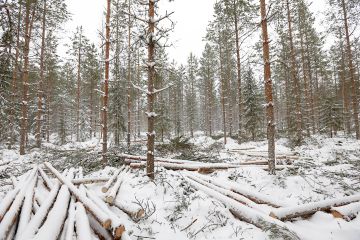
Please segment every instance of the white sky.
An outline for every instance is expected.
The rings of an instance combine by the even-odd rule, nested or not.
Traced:
[[[206,28],[213,15],[213,5],[216,0],[174,0],[176,1],[163,5],[170,11],[176,11],[172,16],[172,20],[177,23],[174,32],[170,34],[174,47],[168,49],[170,59],[175,59],[176,62],[185,64],[189,53],[191,52],[200,57],[205,43],[202,40],[206,33]],[[84,33],[92,42],[99,44],[99,37],[98,32],[101,28],[102,22],[102,14],[105,9],[106,0],[66,0],[70,13],[72,13],[72,20],[68,22],[65,28],[66,33],[65,38],[71,35],[71,33],[75,31],[76,26],[83,25]],[[318,12],[325,10],[325,0],[309,0],[313,2],[311,10],[316,12],[315,17],[319,16]],[[317,25],[321,24],[317,20]],[[66,42],[67,38],[62,40]]]

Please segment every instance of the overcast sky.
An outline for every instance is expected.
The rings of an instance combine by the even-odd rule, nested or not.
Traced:
[[[176,0],[173,2],[165,5],[170,11],[174,10],[175,12],[172,16],[172,20],[176,22],[176,26],[174,31],[171,35],[171,39],[174,44],[174,47],[168,49],[169,57],[176,60],[179,63],[185,63],[188,55],[191,51],[200,57],[205,43],[202,40],[205,35],[208,22],[213,18],[213,5],[216,0]],[[101,28],[102,20],[102,13],[105,9],[106,0],[66,0],[69,10],[72,15],[72,20],[68,22],[65,29],[69,37],[76,27],[82,25],[86,36],[93,42],[97,44],[99,41],[98,32]],[[315,16],[319,17],[319,11],[324,10],[326,0],[311,0],[313,3],[310,10],[317,12]]]

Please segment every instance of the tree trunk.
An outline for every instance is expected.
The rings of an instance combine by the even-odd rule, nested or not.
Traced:
[[[221,98],[222,112],[223,124],[224,140],[224,144],[228,143],[227,142],[226,127],[226,114],[225,91],[225,85],[223,77],[223,69],[222,48],[220,40],[221,40],[220,34],[220,30],[219,33],[219,49],[220,67],[220,73],[221,91]]]
[[[296,143],[297,145],[301,144],[302,140],[302,122],[301,105],[301,101],[300,90],[301,90],[298,77],[297,74],[296,59],[294,46],[293,42],[292,27],[291,20],[292,22],[290,11],[290,5],[289,0],[286,0],[287,12],[288,23],[289,39],[290,46],[291,62],[291,71],[292,79],[294,82],[294,90],[296,101],[295,114],[296,122]]]
[[[45,48],[45,42],[46,22],[46,11],[47,9],[46,0],[44,0],[43,6],[42,25],[41,45],[40,58],[40,76],[38,86],[38,99],[37,120],[36,141],[36,145],[39,149],[41,146],[41,135],[42,120],[43,96],[44,96],[42,87],[44,80],[44,68]]]
[[[131,136],[131,32],[130,13],[131,4],[130,0],[129,0],[128,7],[129,16],[128,17],[128,63],[128,75],[127,98],[127,144],[128,152],[130,148]]]
[[[80,73],[81,67],[81,50],[82,32],[82,27],[80,27],[80,33],[78,51],[78,59],[77,84],[77,97],[76,99],[77,103],[77,107],[76,124],[76,141],[80,141],[80,91],[81,77]]]
[[[106,23],[106,36],[105,57],[105,69],[104,90],[103,102],[102,115],[103,119],[102,126],[103,137],[102,148],[102,160],[104,164],[107,162],[106,154],[107,152],[107,115],[109,88],[108,84],[109,82],[109,64],[110,58],[109,60],[110,54],[110,18],[111,4],[111,0],[107,0],[107,4]]]
[[[235,35],[236,45],[237,68],[237,81],[238,87],[237,91],[238,97],[238,140],[239,142],[241,138],[242,124],[242,104],[241,85],[241,70],[240,51],[239,35],[238,24],[238,16],[236,6],[236,2],[237,1],[233,0],[234,12]]]
[[[264,73],[265,88],[265,92],[267,104],[266,106],[267,120],[267,127],[268,149],[268,156],[269,174],[275,174],[275,132],[274,111],[272,91],[272,85],[270,63],[270,55],[268,34],[267,27],[267,21],[266,4],[265,0],[260,0],[261,19],[263,46]]]
[[[23,84],[23,92],[21,110],[22,111],[21,124],[20,135],[21,133],[20,142],[20,155],[24,155],[25,153],[26,138],[28,125],[28,121],[27,117],[28,113],[28,98],[29,82],[28,84],[29,76],[29,50],[31,34],[30,11],[32,1],[30,0],[26,0],[26,4],[25,27],[25,36],[24,49],[23,54],[24,58],[23,77],[22,76]]]
[[[154,148],[155,132],[154,128],[155,120],[155,114],[153,114],[154,108],[154,88],[155,70],[154,61],[155,39],[153,39],[154,32],[155,28],[155,24],[153,20],[155,16],[155,1],[149,0],[149,4],[148,17],[149,17],[148,26],[149,41],[148,46],[148,92],[147,96],[148,106],[148,116],[147,114],[148,121],[147,144],[147,162],[146,169],[147,175],[150,179],[154,179]]]
[[[354,121],[355,125],[356,139],[360,139],[359,119],[358,116],[359,112],[358,108],[358,104],[357,91],[355,79],[355,70],[353,64],[353,60],[351,47],[349,30],[348,25],[347,12],[345,4],[345,0],[341,1],[344,19],[344,26],[346,35],[346,39],[349,65],[350,74],[350,78],[352,86],[352,99],[353,113]]]

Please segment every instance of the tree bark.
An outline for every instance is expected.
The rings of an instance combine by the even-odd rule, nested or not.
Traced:
[[[131,0],[129,0],[128,5],[128,13],[129,11],[128,19],[129,23],[128,21],[128,74],[127,79],[128,77],[127,94],[127,147],[129,152],[131,140],[131,27],[130,18]]]
[[[109,81],[109,64],[110,58],[109,60],[110,54],[110,18],[111,4],[111,0],[107,0],[107,4],[106,23],[106,36],[105,57],[105,73],[104,86],[104,90],[102,114],[103,119],[102,126],[103,137],[102,148],[102,160],[104,164],[107,163],[106,152],[107,154],[107,135],[108,131],[107,126],[107,118],[109,87],[108,85]]]
[[[264,72],[265,90],[265,94],[267,103],[266,107],[267,119],[267,127],[268,149],[268,158],[269,174],[275,174],[275,133],[274,110],[273,102],[272,83],[271,76],[270,59],[270,55],[268,34],[267,25],[266,4],[265,0],[260,0],[261,22],[262,29],[263,47]]]
[[[44,94],[43,93],[42,84],[43,86],[44,78],[44,68],[45,48],[45,43],[46,23],[46,11],[47,9],[46,0],[44,0],[43,6],[42,25],[41,45],[40,58],[40,76],[38,84],[38,99],[37,120],[36,141],[36,145],[39,149],[41,146],[41,142],[42,112],[43,105],[42,103]]]
[[[154,19],[155,15],[155,1],[149,0],[149,4],[148,17],[149,17],[148,24],[148,32],[150,36],[148,46],[148,91],[147,95],[148,107],[148,116],[147,114],[148,121],[147,144],[147,162],[146,169],[147,175],[150,179],[154,179],[154,150],[155,132],[154,128],[155,122],[155,114],[153,114],[154,108],[154,90],[155,68],[155,61],[154,57],[155,45],[155,40],[153,38],[155,27]]]
[[[347,11],[346,9],[345,0],[342,0],[341,3],[343,12],[344,22],[344,26],[345,30],[348,56],[348,61],[350,73],[350,78],[352,86],[352,101],[353,113],[354,121],[355,125],[356,139],[360,139],[359,118],[358,116],[359,112],[358,107],[359,109],[357,93],[357,89],[355,79],[355,71],[353,63],[353,59],[351,47],[349,30],[348,23]]]
[[[80,141],[80,93],[81,75],[81,51],[82,31],[82,27],[80,27],[79,45],[78,48],[78,60],[77,79],[77,96],[76,100],[77,104],[76,127],[76,141]]]

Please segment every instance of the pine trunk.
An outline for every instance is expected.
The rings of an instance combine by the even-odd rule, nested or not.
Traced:
[[[82,32],[82,27],[80,27],[80,34],[78,50],[78,60],[77,79],[77,96],[76,100],[77,102],[77,107],[76,124],[76,141],[80,141],[80,93],[81,75],[81,50]]]
[[[268,34],[267,25],[267,20],[266,5],[265,0],[260,0],[261,19],[263,46],[264,73],[265,88],[265,92],[267,104],[266,106],[267,120],[267,127],[268,149],[268,156],[269,174],[275,174],[275,133],[274,110],[273,102],[272,85],[270,64],[270,55]]]
[[[348,23],[347,12],[345,4],[345,0],[341,1],[342,6],[344,21],[344,25],[346,37],[347,49],[350,74],[350,78],[352,86],[352,101],[353,113],[354,121],[355,125],[356,139],[360,139],[359,119],[358,116],[359,112],[358,107],[357,88],[355,80],[355,70],[353,64],[353,60],[351,46],[349,30]]]
[[[154,58],[155,44],[155,39],[153,38],[155,27],[154,19],[155,15],[155,1],[149,0],[149,6],[148,15],[149,19],[148,28],[148,32],[150,36],[148,46],[148,92],[147,96],[148,106],[148,121],[147,144],[147,162],[146,169],[147,175],[150,179],[154,179],[154,148],[155,132],[154,128],[155,122],[155,115],[153,114],[154,110],[154,90],[155,68],[154,64],[155,60]]]
[[[110,54],[110,18],[111,4],[111,0],[107,0],[107,4],[106,23],[106,35],[105,56],[105,68],[104,89],[103,103],[102,114],[103,119],[102,126],[103,137],[102,146],[102,155],[103,159],[102,160],[104,164],[107,162],[106,154],[107,152],[107,116],[109,88],[108,84],[109,82],[109,64],[110,58],[109,60]]]
[[[129,14],[128,23],[128,75],[127,98],[127,144],[128,152],[130,148],[131,136],[131,36],[130,9],[130,0],[129,0],[128,9]]]

